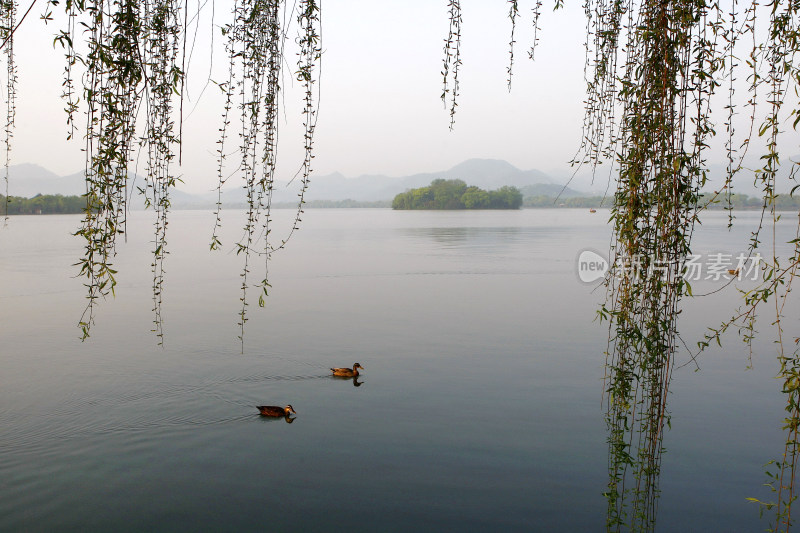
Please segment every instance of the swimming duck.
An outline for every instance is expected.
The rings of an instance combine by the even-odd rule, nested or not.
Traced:
[[[354,377],[359,375],[358,368],[365,369],[360,363],[355,363],[352,369],[348,368],[331,368],[334,376]]]
[[[265,416],[276,417],[288,417],[290,412],[296,414],[296,412],[290,404],[285,407],[273,406],[257,406],[257,409],[259,409],[261,415]]]

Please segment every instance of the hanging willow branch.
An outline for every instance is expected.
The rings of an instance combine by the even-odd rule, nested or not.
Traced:
[[[0,5],[0,38],[3,44],[2,49],[6,64],[6,119],[4,129],[4,137],[3,141],[5,146],[4,174],[5,192],[3,203],[3,215],[7,220],[9,208],[9,172],[11,145],[15,120],[16,104],[17,69],[14,59],[14,42],[13,35],[16,28],[16,15],[17,5],[14,0],[1,0]]]
[[[221,84],[226,100],[218,151],[218,197],[215,226],[210,247],[218,250],[222,245],[219,235],[222,188],[229,176],[226,172],[226,144],[230,135],[231,115],[237,97],[240,125],[237,171],[242,175],[248,203],[243,237],[237,244],[237,251],[244,259],[241,288],[239,320],[240,338],[243,343],[247,314],[252,254],[262,254],[264,262],[263,273],[257,286],[259,290],[259,305],[263,306],[270,287],[268,276],[268,262],[271,254],[285,245],[300,223],[305,192],[310,179],[314,130],[316,125],[316,69],[321,53],[319,38],[319,7],[314,0],[305,0],[299,3],[296,18],[298,29],[298,54],[296,78],[303,90],[304,158],[299,172],[301,185],[296,216],[289,235],[276,246],[271,238],[271,207],[278,147],[278,123],[281,94],[280,81],[283,77],[285,32],[293,15],[287,13],[283,0],[241,0],[235,5],[233,22],[223,28],[228,56],[228,81]],[[264,236],[261,249],[255,248],[259,235]]]
[[[459,71],[461,64],[461,29],[462,21],[460,0],[449,0],[448,4],[450,25],[447,38],[445,39],[443,69],[442,73],[443,79],[443,91],[441,95],[442,101],[450,114],[450,130],[454,127],[456,110],[459,93]]]
[[[508,0],[509,6],[509,11],[508,16],[511,23],[511,33],[509,43],[509,63],[507,69],[507,83],[509,92],[511,89],[514,61],[514,46],[516,42],[515,38],[516,22],[519,12],[518,0]],[[534,21],[534,28],[536,28],[538,21]],[[534,38],[534,46],[535,44],[535,36]]]
[[[723,189],[729,189],[753,136],[752,131],[742,140],[739,154],[735,148],[734,121],[737,106],[733,94],[740,40],[751,35],[753,44],[748,60],[751,97],[747,105],[756,106],[758,87],[768,86],[766,102],[770,110],[758,134],[765,139],[766,151],[756,181],[761,182],[766,206],[771,206],[776,195],[775,184],[779,169],[778,148],[780,113],[788,86],[798,82],[795,54],[799,48],[796,1],[771,3],[769,38],[765,44],[756,45],[756,3],[723,11],[717,2],[588,2],[586,8],[589,23],[587,73],[588,96],[580,158],[575,162],[614,158],[619,175],[612,213],[614,266],[607,282],[608,296],[599,316],[609,320],[606,385],[609,467],[607,529],[612,530],[651,530],[655,527],[663,434],[669,420],[667,400],[678,343],[678,320],[681,299],[692,292],[684,276],[694,225],[699,220],[698,199],[707,177],[705,153],[715,132],[711,105],[721,81],[727,78],[726,141],[728,172]],[[787,445],[776,480],[778,522],[789,529],[798,444],[798,393],[792,384],[800,382],[798,353],[785,354],[779,314],[787,293],[777,293],[777,287],[789,286],[796,273],[796,258],[790,268],[779,268],[776,257],[772,268],[765,270],[766,289],[744,295],[747,311],[734,318],[745,318],[745,340],[754,338],[754,307],[775,295],[779,360],[788,398]],[[757,232],[751,245],[758,246]]]
[[[785,433],[785,445],[781,458],[770,462],[774,469],[768,471],[768,484],[777,500],[768,502],[753,498],[747,498],[760,504],[762,509],[772,511],[775,518],[770,527],[770,531],[789,531],[792,524],[792,506],[797,498],[795,479],[800,451],[800,341],[795,333],[788,338],[783,326],[784,308],[800,265],[800,226],[798,226],[789,257],[782,259],[777,256],[775,227],[780,217],[776,212],[777,187],[782,169],[789,165],[788,183],[796,182],[798,162],[781,162],[778,144],[783,135],[782,126],[788,120],[794,133],[800,123],[800,110],[796,107],[785,110],[786,93],[797,95],[800,84],[800,67],[797,63],[797,55],[800,50],[800,6],[795,2],[778,2],[770,5],[766,43],[754,44],[748,63],[753,72],[751,76],[751,106],[755,103],[757,90],[762,87],[766,90],[767,113],[758,130],[758,136],[765,140],[766,149],[761,158],[762,165],[755,173],[755,183],[761,187],[763,200],[760,225],[753,233],[749,250],[751,256],[761,244],[764,221],[768,220],[771,226],[771,257],[763,263],[761,284],[749,290],[742,290],[743,302],[730,319],[710,331],[698,345],[702,351],[713,342],[719,343],[723,334],[731,327],[737,328],[743,340],[748,346],[752,357],[752,342],[756,336],[756,320],[762,307],[772,302],[772,322],[775,332],[779,366],[778,376],[786,402],[782,428]],[[751,7],[746,16],[748,26],[756,25],[755,7]],[[791,195],[800,187],[795,184],[792,188]],[[764,64],[765,70],[757,69]]]
[[[706,152],[715,133],[711,103],[722,81],[727,79],[726,131],[727,174],[721,191],[729,206],[734,175],[742,170],[742,162],[753,138],[759,87],[767,86],[766,104],[770,109],[758,132],[766,147],[755,181],[763,187],[764,211],[771,211],[774,226],[775,179],[781,167],[778,152],[781,122],[788,115],[795,130],[800,122],[800,109],[781,113],[786,94],[800,94],[796,55],[800,51],[799,2],[777,0],[768,5],[769,28],[766,41],[757,36],[759,3],[723,6],[716,2],[612,1],[592,0],[585,3],[587,43],[586,63],[587,97],[581,145],[573,164],[589,163],[594,169],[603,160],[613,160],[619,175],[612,213],[614,266],[607,281],[608,297],[598,314],[609,321],[606,384],[609,466],[607,530],[651,530],[655,527],[663,433],[669,422],[667,399],[677,347],[680,301],[692,291],[684,276],[693,230],[702,209],[698,207],[700,191],[707,181]],[[744,309],[700,343],[702,349],[741,319],[744,340],[753,340],[756,307],[771,299],[775,302],[780,365],[787,401],[787,445],[772,484],[780,502],[763,504],[778,511],[775,529],[791,525],[791,505],[796,498],[794,479],[800,447],[800,355],[797,349],[788,354],[784,347],[781,313],[800,261],[800,228],[789,268],[780,267],[773,247],[773,264],[764,269],[764,285],[758,290],[745,293]],[[739,43],[749,35],[753,44],[745,62],[749,88],[750,128],[736,148],[734,120],[740,103],[735,101],[734,90],[739,64]],[[451,81],[457,90],[461,15],[459,3],[450,2],[450,31],[444,51],[444,101]],[[508,83],[512,73],[518,2],[510,0],[511,35]],[[534,40],[529,56],[533,60],[541,3],[534,3]],[[459,91],[454,90],[450,99],[451,129]],[[751,252],[760,244],[758,231],[753,235]],[[555,0],[555,9],[562,7],[562,0]],[[792,179],[798,169],[793,162]]]
[[[541,14],[542,2],[541,0],[536,0],[533,8],[532,9],[532,21],[533,35],[531,41],[531,45],[528,51],[528,56],[530,60],[535,60],[535,52],[539,39],[538,35],[540,30],[539,22]]]
[[[166,245],[167,215],[170,205],[170,191],[177,181],[170,171],[170,165],[175,156],[173,147],[179,143],[172,117],[173,111],[172,97],[183,84],[183,73],[177,62],[181,41],[182,29],[181,8],[176,0],[146,0],[141,3],[145,24],[139,38],[142,42],[142,60],[145,66],[144,74],[146,81],[146,109],[145,133],[139,142],[147,151],[146,174],[146,205],[153,208],[156,213],[152,254],[154,331],[159,339],[159,343],[163,343],[163,324],[161,312],[164,277],[164,261],[167,254]]]
[[[114,293],[116,282],[112,260],[116,252],[116,237],[124,234],[127,210],[129,169],[137,142],[146,154],[146,189],[139,188],[156,214],[152,269],[153,273],[154,329],[160,343],[163,337],[161,313],[169,190],[176,182],[169,169],[177,139],[173,132],[172,98],[181,85],[183,75],[176,62],[182,28],[178,21],[181,8],[176,0],[117,0],[109,2],[96,1],[66,2],[67,26],[56,38],[65,50],[66,61],[64,91],[70,139],[77,130],[76,116],[80,111],[79,100],[85,105],[86,121],[83,130],[87,206],[83,222],[76,234],[85,240],[84,256],[79,263],[81,276],[85,278],[88,303],[79,323],[84,339],[88,337],[94,321],[95,307],[100,299]],[[78,97],[74,88],[74,72],[77,65],[84,67],[82,98]],[[137,137],[137,117],[144,108],[144,132]],[[77,47],[80,37],[87,48],[84,53]],[[83,35],[78,35],[77,28],[82,28]]]
[[[80,264],[80,275],[86,279],[88,305],[79,323],[84,339],[89,336],[98,299],[114,293],[116,282],[112,261],[114,255],[117,236],[124,233],[126,207],[128,167],[135,139],[136,112],[140,101],[144,74],[137,44],[143,27],[142,17],[137,0],[110,3],[99,1],[68,4],[70,18],[80,20],[85,27],[87,52],[82,57],[74,46],[77,39],[75,21],[59,39],[67,49],[67,68],[71,70],[78,61],[86,68],[83,80],[83,100],[86,106],[86,125],[84,131],[85,171],[87,205],[83,222],[76,234],[85,240],[85,252]],[[67,107],[71,122],[78,108],[72,93],[68,93]],[[69,79],[67,85],[74,83]]]
[[[144,185],[137,188],[155,214],[152,256],[154,332],[163,343],[162,313],[170,191],[179,180],[171,167],[180,150],[180,118],[184,88],[185,38],[189,18],[178,0],[68,0],[64,5],[67,21],[55,40],[63,47],[66,61],[63,89],[69,139],[80,133],[84,142],[87,209],[77,235],[85,239],[84,256],[78,264],[87,289],[88,303],[79,323],[84,339],[89,336],[98,302],[115,291],[116,281],[114,264],[117,237],[125,232],[131,165],[136,153],[145,155]],[[273,246],[269,224],[278,142],[278,121],[287,27],[296,19],[299,55],[296,77],[303,89],[303,115],[305,155],[299,173],[302,185],[295,221],[289,236],[299,227],[304,192],[309,182],[316,115],[316,69],[320,56],[319,31],[319,6],[315,1],[305,0],[291,8],[284,0],[241,0],[233,6],[233,22],[223,27],[229,60],[229,80],[221,84],[226,100],[218,152],[219,198],[211,249],[220,247],[219,234],[222,187],[230,175],[225,174],[226,144],[233,133],[230,128],[234,107],[240,115],[237,167],[245,185],[249,205],[243,238],[236,247],[244,257],[240,319],[242,335],[245,327],[252,253],[264,255],[264,273],[259,284],[261,306],[269,286],[266,265],[270,254],[283,246],[288,238]],[[43,19],[51,21],[50,1]],[[85,126],[79,127],[80,113],[85,112]],[[261,250],[254,247],[263,234]]]
[[[628,36],[626,61],[619,96],[623,108],[619,131],[619,179],[613,207],[615,269],[609,281],[609,300],[602,312],[610,321],[606,384],[609,443],[608,528],[615,530],[627,525],[632,530],[651,530],[655,521],[664,427],[669,421],[666,404],[676,348],[679,302],[687,289],[681,272],[689,249],[699,190],[706,181],[701,152],[708,134],[707,115],[704,103],[715,87],[707,60],[707,43],[695,23],[705,15],[694,2],[646,2],[639,8],[638,17]],[[697,106],[697,114],[691,123],[686,110],[691,99]],[[611,57],[600,61],[600,75],[607,76],[606,67],[616,59]],[[609,91],[614,80],[598,80],[597,86]],[[618,31],[620,16],[611,16],[611,27]]]

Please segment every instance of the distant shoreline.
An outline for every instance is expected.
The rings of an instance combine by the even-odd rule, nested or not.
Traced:
[[[5,196],[0,195],[0,216],[64,214],[83,214],[86,205],[83,196],[39,195],[30,198],[11,196],[10,203],[6,203]],[[600,196],[559,198],[544,195],[523,197],[522,209],[610,209],[613,198]],[[303,209],[392,209],[392,200],[373,201],[346,200],[311,200],[303,203]],[[762,206],[762,199],[743,195],[731,195],[730,204],[734,211],[750,211],[759,210]],[[792,197],[788,195],[778,195],[776,199],[776,211],[800,211],[800,198]],[[177,202],[171,206],[171,210],[214,210],[216,206],[212,203],[193,204]],[[716,211],[729,208],[727,200],[721,196],[707,209]],[[297,204],[292,202],[276,202],[272,204],[272,209],[297,209]],[[247,209],[247,204],[238,202],[222,205],[223,210]],[[136,211],[144,210],[143,205],[131,205],[130,209]],[[450,209],[456,211],[465,209]]]

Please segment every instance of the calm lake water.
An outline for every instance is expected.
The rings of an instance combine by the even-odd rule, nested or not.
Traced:
[[[91,339],[80,343],[76,326],[85,300],[75,264],[81,253],[76,216],[15,217],[0,234],[0,531],[602,531],[605,511],[606,451],[602,398],[606,326],[593,321],[604,291],[578,281],[576,259],[582,249],[607,250],[610,234],[605,210],[524,210],[512,212],[408,212],[308,209],[300,231],[269,265],[273,289],[264,309],[251,306],[243,353],[237,337],[241,259],[231,250],[239,232],[240,212],[225,213],[222,252],[208,252],[213,218],[208,212],[172,212],[164,305],[165,346],[161,348],[152,334],[149,213],[131,213],[127,244],[119,246],[117,298],[101,303]],[[665,439],[658,531],[757,531],[767,526],[747,497],[769,498],[762,465],[782,453],[782,407],[768,317],[750,371],[746,348],[734,337],[701,357],[699,373],[689,364],[675,371],[671,397],[672,427]],[[696,235],[696,252],[743,252],[752,215],[741,214],[742,228],[728,233],[724,214],[713,213]],[[683,329],[687,344],[727,316],[736,297],[724,294],[688,302]],[[259,417],[254,405],[291,403],[298,413],[293,423]],[[360,385],[330,377],[328,367],[364,365]],[[795,336],[799,314],[792,308],[784,326]],[[696,284],[695,293],[720,286],[710,281]]]

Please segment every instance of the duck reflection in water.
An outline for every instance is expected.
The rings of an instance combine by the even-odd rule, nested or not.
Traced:
[[[335,379],[345,381],[352,381],[354,387],[359,387],[365,382],[359,381],[359,376],[347,376],[335,375],[331,376]]]
[[[290,417],[290,413],[297,413],[291,405],[287,405],[286,407],[272,406],[257,406],[262,417],[268,417],[273,419],[284,418],[287,423],[292,423],[295,418]]]

